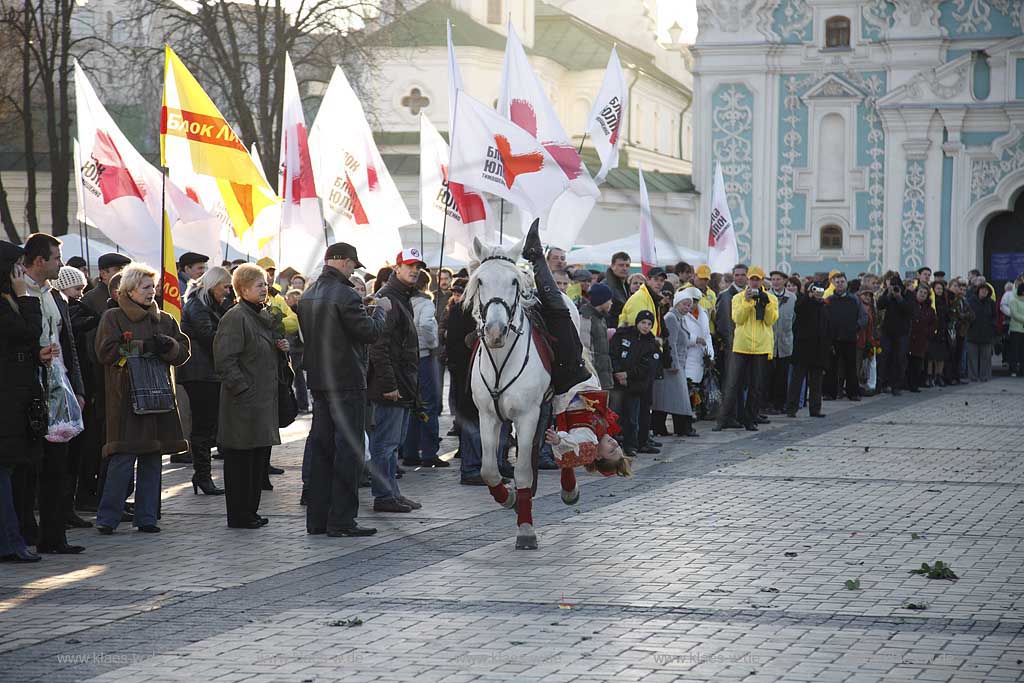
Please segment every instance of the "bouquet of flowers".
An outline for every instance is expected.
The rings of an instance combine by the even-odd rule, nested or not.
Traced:
[[[122,333],[120,342],[118,346],[118,350],[120,357],[116,365],[123,368],[126,364],[129,357],[139,355],[140,351],[139,345],[133,345],[133,332],[127,331]]]

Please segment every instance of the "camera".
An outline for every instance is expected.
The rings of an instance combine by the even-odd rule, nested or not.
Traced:
[[[764,320],[766,310],[769,300],[767,293],[762,290],[757,290],[752,297],[755,303],[755,317],[759,322]]]

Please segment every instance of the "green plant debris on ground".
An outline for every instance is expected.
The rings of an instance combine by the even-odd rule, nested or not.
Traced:
[[[860,590],[860,581],[858,577],[858,579],[846,580],[845,582],[845,586],[847,590]]]
[[[940,560],[936,560],[934,565],[930,566],[923,562],[920,569],[909,570],[913,574],[924,575],[930,579],[951,580],[955,581],[959,578],[953,571],[949,565],[944,563]]]
[[[927,603],[923,603],[905,602],[901,607],[902,609],[913,610],[923,610],[927,609]]]

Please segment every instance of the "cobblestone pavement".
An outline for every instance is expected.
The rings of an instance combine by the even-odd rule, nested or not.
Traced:
[[[702,422],[700,439],[667,439],[663,455],[642,457],[631,481],[583,475],[581,503],[566,508],[557,496],[557,473],[543,472],[535,513],[541,546],[536,552],[513,552],[514,513],[497,508],[483,488],[459,486],[457,468],[409,472],[402,481],[405,494],[424,503],[424,509],[407,515],[373,514],[364,503],[361,521],[381,529],[372,539],[306,537],[298,474],[306,422],[294,424],[273,460],[286,469],[260,507],[272,522],[260,531],[230,530],[225,525],[223,499],[192,495],[189,470],[165,461],[162,535],[137,534],[124,526],[109,538],[88,530],[68,533],[89,549],[78,557],[49,556],[34,566],[0,565],[0,681],[475,681],[1024,681],[1024,381],[1007,378],[984,384],[926,391],[920,395],[825,403],[828,420],[778,418],[756,435],[732,431],[715,434]],[[908,571],[939,559],[952,566],[960,581],[931,580]]]

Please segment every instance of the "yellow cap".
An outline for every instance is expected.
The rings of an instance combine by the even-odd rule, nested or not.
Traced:
[[[748,272],[748,278],[758,278],[764,280],[765,274],[762,268],[758,266],[752,266]]]
[[[256,265],[259,266],[265,270],[269,270],[271,269],[276,270],[276,266],[274,260],[269,257],[263,257],[256,262]]]
[[[834,269],[829,272],[828,279],[830,280],[841,273],[841,271],[837,269]]]
[[[712,273],[710,267],[707,265],[700,265],[696,270],[696,277],[702,279],[710,279]]]

